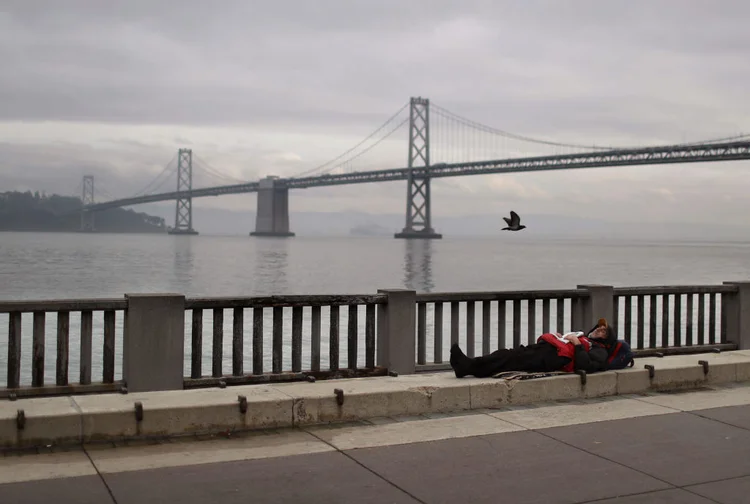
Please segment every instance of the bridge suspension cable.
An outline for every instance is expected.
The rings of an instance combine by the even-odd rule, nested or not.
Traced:
[[[175,155],[164,167],[160,173],[146,186],[131,197],[136,197],[152,193],[164,186],[164,184],[169,180],[169,175],[175,172],[177,165],[177,155]],[[159,181],[163,176],[163,180]]]
[[[511,139],[533,143],[561,147],[567,147],[580,149],[607,150],[615,149],[617,147],[607,146],[599,146],[569,143],[546,140],[515,134],[489,126],[482,124],[454,113],[432,102],[431,105],[431,113],[438,115],[470,127],[477,130],[502,136]]]
[[[212,167],[205,161],[199,158],[194,152],[192,156],[193,162],[193,170],[199,169],[198,170],[215,179],[224,183],[235,183],[240,184],[247,183],[250,181],[236,178],[222,173],[218,170]]]
[[[584,149],[592,151],[597,151],[625,149],[633,149],[645,146],[620,146],[602,145],[570,143],[547,140],[512,133],[494,127],[488,126],[456,114],[445,108],[432,102],[431,105],[431,113],[435,115],[468,127],[476,130],[501,136],[510,139],[522,141],[536,144],[577,149]],[[699,145],[703,145],[731,141],[737,141],[750,138],[750,134],[740,134],[735,135],[705,139],[689,142],[682,142],[671,144],[676,147],[682,146]],[[664,146],[664,144],[659,144],[659,146]]]
[[[119,198],[112,196],[106,189],[102,184],[103,183],[99,182],[97,184],[96,191],[94,195],[94,197],[100,196],[104,196],[105,201],[114,201],[119,199]],[[102,201],[100,200],[100,202],[104,202]]]
[[[316,173],[321,174],[328,173],[349,163],[370,150],[392,135],[408,122],[408,116],[407,118],[397,122],[399,115],[410,106],[407,102],[395,113],[391,116],[379,127],[365,138],[349,149],[328,161],[308,170],[297,174],[294,177],[310,176]],[[362,151],[347,158],[344,157],[351,153],[384,130],[388,129],[390,125],[390,129],[384,135]],[[334,164],[343,158],[345,159],[341,162]],[[395,127],[392,123],[396,123]]]

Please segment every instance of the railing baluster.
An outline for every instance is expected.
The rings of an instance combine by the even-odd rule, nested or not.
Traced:
[[[56,385],[61,386],[68,385],[69,340],[69,312],[62,311],[57,313],[57,348],[56,371]]]
[[[312,306],[311,315],[311,370],[316,371],[320,371],[321,351],[321,306]],[[373,347],[374,345],[374,339],[373,341]]]
[[[202,377],[203,339],[203,309],[192,309],[192,316],[191,343],[191,378],[197,379]]]
[[[443,357],[443,303],[441,302],[434,303],[434,363],[442,363]]]
[[[114,310],[108,310],[104,312],[104,320],[103,357],[103,383],[113,383],[115,372],[115,335],[116,313]]]
[[[339,369],[339,305],[334,305],[330,307],[330,324],[329,347],[329,352],[330,370],[335,371]]]
[[[417,364],[426,364],[426,303],[421,302],[417,304]]]
[[[723,300],[727,299],[726,295],[722,293],[720,300],[720,325],[719,334],[720,332],[719,341],[721,343],[727,343],[727,319],[728,313],[726,304]]]
[[[649,348],[656,348],[657,330],[657,295],[651,295],[649,305],[650,310],[649,323]]]
[[[716,315],[717,293],[709,294],[709,344],[716,344]]]
[[[521,344],[521,300],[512,300],[513,308],[513,348],[519,348]]]
[[[504,349],[506,346],[506,301],[501,299],[498,303],[498,349]]]
[[[299,306],[292,307],[292,372],[300,372],[302,369],[302,334],[303,312],[303,307]]]
[[[466,304],[466,340],[467,350],[466,355],[472,359],[475,355],[475,303],[469,300]]]
[[[244,308],[234,308],[233,313],[233,329],[232,352],[232,372],[233,376],[242,376],[244,373]]]
[[[619,322],[620,309],[619,305],[620,305],[621,296],[617,295],[613,295],[613,320],[610,322],[616,334],[620,337],[620,328],[621,326]]]
[[[556,332],[563,334],[564,333],[565,311],[565,298],[556,298]]]
[[[451,328],[451,345],[455,344],[459,342],[459,302],[451,302],[451,322],[450,320]]]
[[[681,314],[682,296],[678,294],[674,296],[673,328],[674,332],[674,346],[678,347],[682,345],[682,331]]]
[[[669,347],[669,295],[667,294],[662,294],[662,316],[661,320],[662,324],[662,330],[661,347]]]
[[[534,343],[536,340],[536,301],[530,298],[527,302],[527,339],[526,344],[528,345]]]
[[[482,354],[486,355],[490,353],[490,328],[491,322],[490,318],[491,314],[491,301],[483,301],[482,306]]]
[[[542,302],[542,333],[550,333],[550,298],[545,298]]]
[[[263,349],[264,345],[263,340],[264,336],[263,332],[264,318],[264,311],[262,307],[253,307],[253,375],[259,375],[263,374],[263,368],[264,362]]]
[[[376,305],[372,304],[367,304],[366,309],[365,338],[366,368],[371,369],[375,367],[375,362],[376,340],[375,336],[376,332]],[[442,305],[440,305],[441,311],[441,317],[442,315]],[[442,326],[440,334],[442,339]],[[437,357],[436,353],[436,362],[438,362]],[[318,327],[318,335],[319,333],[319,325]]]
[[[272,333],[272,372],[276,374],[282,372],[283,365],[283,307],[279,306],[273,306]]]
[[[80,341],[79,382],[82,385],[91,384],[92,350],[92,339],[93,317],[92,311],[81,311]],[[35,331],[36,334],[36,326]]]
[[[213,310],[213,325],[212,348],[212,377],[222,377],[223,345],[223,329],[224,309],[218,308]]]
[[[637,298],[637,348],[641,349],[645,348],[644,334],[645,328],[644,305],[644,295],[638,295]]]
[[[45,342],[45,323],[46,313],[42,311],[34,312],[33,319],[33,337],[32,360],[32,386],[36,387],[40,387],[44,385]],[[91,355],[89,352],[89,367],[91,362]],[[83,332],[83,324],[82,329]],[[90,335],[89,340],[90,343]]]
[[[348,357],[347,368],[353,370],[357,369],[358,337],[358,305],[349,305],[348,310],[348,340],[347,345]]]
[[[705,296],[704,292],[699,294],[698,311],[698,345],[705,345]]]
[[[692,293],[687,293],[687,302],[686,325],[686,332],[685,330],[686,344],[688,346],[693,346],[693,302],[694,302]]]
[[[20,388],[21,349],[22,325],[22,314],[19,312],[11,312],[9,316],[8,347],[7,382],[7,388]]]
[[[584,331],[588,329],[587,327],[575,327],[580,324],[583,317],[583,300],[577,297],[570,300],[570,311],[571,331]]]
[[[625,312],[624,329],[625,333],[623,338],[629,345],[633,344],[631,340],[632,322],[632,296],[624,296],[625,306]]]

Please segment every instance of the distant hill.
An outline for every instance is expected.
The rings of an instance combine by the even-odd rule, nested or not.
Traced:
[[[82,205],[80,198],[55,195],[50,195],[27,192],[8,192],[0,193],[0,231],[72,232],[80,229],[80,209]],[[165,219],[126,209],[116,208],[95,213],[95,230],[101,232],[126,233],[166,233]]]

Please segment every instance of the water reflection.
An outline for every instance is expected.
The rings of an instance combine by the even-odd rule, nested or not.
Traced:
[[[415,290],[418,292],[432,292],[434,285],[432,275],[432,240],[426,239],[406,239],[405,244],[404,277],[404,284],[406,288]]]
[[[173,264],[173,276],[176,288],[178,292],[189,292],[194,274],[195,264],[195,256],[193,250],[193,241],[190,236],[176,236],[173,242],[174,247]]]
[[[259,286],[267,292],[256,292],[260,295],[276,295],[289,293],[288,281],[287,277],[289,240],[285,239],[257,239],[255,274],[255,289]]]

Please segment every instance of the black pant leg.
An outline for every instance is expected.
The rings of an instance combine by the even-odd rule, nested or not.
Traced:
[[[488,355],[471,359],[471,363],[468,368],[468,373],[477,377],[489,377],[501,372],[510,371],[543,372],[559,371],[570,359],[558,356],[555,347],[545,343],[540,343],[514,349],[500,349]]]

